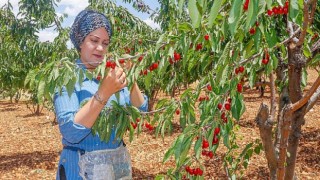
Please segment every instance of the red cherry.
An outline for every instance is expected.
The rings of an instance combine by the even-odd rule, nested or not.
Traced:
[[[140,118],[136,118],[136,122],[140,122]]]
[[[230,98],[228,98],[228,102],[231,103],[232,101],[232,99]]]
[[[212,88],[210,84],[208,84],[207,87],[208,90],[211,91],[212,91]]]
[[[122,64],[126,61],[124,59],[120,59],[119,62],[121,64]]]
[[[180,114],[180,110],[178,108],[175,113],[178,115]]]
[[[218,135],[220,132],[220,128],[218,127],[216,127],[214,131],[214,135]]]
[[[259,22],[257,20],[255,23],[256,26],[259,26]]]
[[[214,145],[215,145],[219,142],[219,138],[216,136],[214,136],[212,143]]]
[[[284,11],[282,7],[280,6],[278,6],[278,13],[280,14],[284,14]]]
[[[268,16],[272,16],[273,15],[273,11],[271,10],[267,10],[267,12]]]
[[[284,7],[283,10],[283,14],[286,14],[284,15],[288,14],[288,7]]]
[[[190,167],[191,166],[186,166],[185,169],[189,174],[191,169]]]
[[[175,61],[179,61],[181,57],[179,53],[174,53],[174,59]]]
[[[96,78],[99,82],[100,81],[101,77],[99,74]]]
[[[203,171],[199,168],[196,168],[195,171],[195,175],[203,176],[201,175],[203,175]]]
[[[240,71],[238,67],[237,69],[236,67],[235,72],[236,75],[239,74]]]
[[[240,66],[239,68],[239,72],[242,73],[243,73],[245,69],[244,66]]]
[[[277,7],[273,7],[272,10],[275,15],[279,14],[279,9]]]
[[[252,35],[254,35],[256,31],[255,28],[250,28],[249,33]]]
[[[284,7],[288,8],[289,6],[289,2],[287,1],[286,0],[285,5]]]
[[[153,70],[158,68],[158,63],[154,63],[152,64]]]
[[[223,106],[220,102],[218,105],[218,109],[221,110]]]
[[[111,61],[108,60],[106,63],[106,68],[112,67],[110,66],[112,65]]]
[[[225,108],[226,110],[230,110],[231,108],[231,107],[230,103],[225,103]]]
[[[265,58],[265,59],[262,60],[262,63],[266,65],[268,64],[269,60]]]
[[[111,68],[114,69],[115,69],[116,65],[116,63],[114,62],[111,63]]]
[[[239,83],[237,85],[237,90],[240,94],[242,91],[242,85],[243,84]]]
[[[202,148],[204,149],[209,147],[209,142],[208,141],[204,139],[202,142]]]
[[[243,6],[243,10],[246,11],[248,10],[248,4],[245,3]]]
[[[200,43],[196,45],[196,50],[201,50],[202,48],[202,44]]]
[[[208,152],[209,151],[203,150],[202,149],[202,154],[203,156],[207,156]]]
[[[209,151],[207,155],[209,157],[211,158],[209,159],[212,159],[214,154],[213,153],[212,151]]]
[[[138,59],[139,63],[140,62],[143,60],[143,56],[140,56]]]
[[[146,71],[145,69],[143,72],[144,75],[147,75],[148,73],[147,69]]]
[[[207,33],[204,37],[205,40],[209,40],[209,35]]]

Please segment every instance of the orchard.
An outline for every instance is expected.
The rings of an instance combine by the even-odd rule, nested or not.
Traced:
[[[271,179],[296,179],[295,170],[300,140],[303,133],[302,129],[306,121],[319,121],[305,117],[319,104],[320,94],[320,39],[318,35],[320,28],[320,0],[234,0],[230,1],[216,0],[158,0],[160,6],[157,10],[152,9],[141,0],[122,0],[127,3],[132,3],[135,10],[150,14],[154,21],[160,24],[160,29],[153,29],[121,7],[116,6],[112,0],[89,0],[89,8],[95,9],[107,15],[111,20],[114,35],[106,57],[99,67],[94,72],[84,71],[73,64],[77,56],[76,49],[67,49],[68,29],[60,26],[66,15],[58,16],[54,8],[58,1],[52,0],[33,1],[21,0],[19,4],[19,11],[24,18],[18,18],[14,16],[10,2],[0,9],[0,37],[1,77],[0,92],[2,96],[18,100],[22,93],[28,94],[31,102],[38,107],[43,106],[53,111],[52,98],[54,92],[64,87],[71,93],[75,84],[85,77],[100,80],[111,69],[131,61],[133,65],[128,72],[129,89],[133,81],[137,81],[149,98],[149,112],[142,112],[131,106],[121,107],[114,100],[112,109],[104,109],[92,129],[92,133],[98,133],[102,140],[108,140],[110,129],[116,127],[117,137],[122,137],[133,143],[141,138],[146,131],[157,138],[165,139],[176,133],[175,137],[161,159],[162,163],[173,162],[166,172],[159,173],[154,179],[204,179],[212,164],[205,163],[207,159],[221,158],[225,179],[240,179],[254,155],[264,156],[268,169],[267,177]],[[245,92],[258,88],[261,89],[261,97],[267,87],[270,92],[267,103],[261,103],[254,119],[259,133],[255,140],[244,145],[240,145],[238,132],[242,129],[243,114],[247,112]],[[59,35],[51,42],[40,43],[35,32],[48,27],[55,27]],[[316,78],[308,85],[308,74],[311,70],[316,73]],[[147,149],[152,153],[153,149]]]

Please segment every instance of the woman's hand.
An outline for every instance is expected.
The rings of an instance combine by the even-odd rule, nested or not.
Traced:
[[[115,69],[110,69],[107,75],[103,78],[98,91],[100,97],[104,100],[108,99],[111,95],[117,92],[126,86],[127,86],[126,74],[125,74],[124,70],[120,67],[115,67]]]

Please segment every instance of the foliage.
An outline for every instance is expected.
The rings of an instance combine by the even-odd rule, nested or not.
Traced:
[[[231,1],[219,0],[212,1],[204,0],[159,0],[160,6],[159,10],[152,10],[141,0],[124,0],[131,3],[139,11],[152,13],[154,20],[160,24],[161,30],[153,29],[121,7],[117,7],[113,1],[89,0],[90,7],[106,14],[111,20],[114,33],[108,55],[96,71],[91,73],[77,68],[72,61],[77,57],[77,52],[66,48],[68,29],[64,29],[59,26],[61,20],[55,14],[53,7],[56,1],[42,1],[29,5],[27,1],[20,1],[21,14],[27,18],[23,20],[15,18],[11,12],[10,4],[1,9],[1,41],[8,42],[0,46],[2,66],[11,67],[8,72],[1,67],[1,79],[7,76],[9,72],[13,77],[1,85],[1,90],[7,87],[12,90],[13,81],[25,85],[39,102],[50,101],[54,92],[64,87],[71,93],[76,83],[80,83],[83,78],[95,79],[99,75],[103,76],[107,72],[106,63],[109,59],[120,65],[120,59],[130,60],[135,63],[128,73],[129,85],[136,79],[150,97],[157,90],[172,94],[173,98],[157,100],[154,111],[142,113],[132,106],[122,107],[113,102],[113,109],[104,109],[93,127],[93,133],[97,132],[104,140],[108,140],[112,126],[116,127],[117,136],[121,138],[128,132],[131,140],[145,127],[154,131],[156,136],[164,137],[172,131],[174,116],[179,117],[179,124],[182,131],[165,155],[164,162],[173,157],[176,166],[165,175],[158,175],[158,179],[165,178],[180,179],[184,176],[192,179],[203,178],[200,174],[206,168],[202,165],[204,153],[216,153],[222,144],[227,150],[223,158],[227,176],[232,179],[241,174],[254,152],[259,154],[263,146],[259,140],[249,144],[241,151],[237,141],[238,122],[246,109],[242,92],[242,87],[247,79],[251,89],[259,79],[268,77],[280,68],[284,67],[282,79],[276,81],[277,93],[281,94],[288,87],[290,76],[288,66],[291,55],[288,49],[288,42],[292,43],[293,36],[287,33],[288,21],[294,23],[294,27],[303,27],[303,1],[293,0],[289,2],[265,0],[260,1],[236,0]],[[300,56],[309,58],[307,67],[319,67],[319,55],[313,53],[312,47],[317,40],[314,36],[319,29],[319,7],[317,7],[313,26],[309,27],[303,42]],[[34,35],[37,30],[54,24],[58,27],[59,35],[53,43],[39,43]],[[179,87],[193,85],[185,90],[178,98],[173,92]],[[21,73],[20,59],[29,66]],[[282,15],[274,12],[267,12],[275,8],[282,8]],[[51,3],[50,9],[42,8],[44,2]],[[306,80],[302,78],[301,88],[305,87]],[[40,13],[46,13],[48,17],[41,19]],[[198,177],[189,167],[197,169]],[[3,60],[12,58],[10,65]],[[239,73],[239,67],[245,69]],[[18,89],[23,87],[14,85]]]

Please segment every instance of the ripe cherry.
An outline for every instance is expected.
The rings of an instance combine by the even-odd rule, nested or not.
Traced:
[[[207,87],[208,90],[211,91],[212,91],[212,88],[210,84],[208,84]]]
[[[221,110],[223,106],[222,103],[219,103],[218,105],[218,109]]]
[[[242,91],[242,85],[243,84],[239,83],[237,85],[237,90],[240,94]]]
[[[225,103],[225,109],[229,111],[231,108],[231,107],[230,103]]]
[[[180,114],[180,110],[178,108],[175,113],[178,115]]]
[[[244,66],[240,66],[239,68],[239,72],[242,73],[243,73],[245,69]]]
[[[174,53],[174,59],[175,61],[179,61],[181,57],[182,56],[178,53]]]
[[[122,64],[126,61],[124,59],[120,59],[119,62],[121,64]]]
[[[204,37],[205,40],[209,40],[209,35],[207,33]]]
[[[208,141],[204,139],[202,142],[202,148],[204,149],[209,147],[209,142]]]
[[[267,58],[264,58],[262,61],[263,64],[267,65],[269,61]]]
[[[99,75],[95,78],[99,81],[101,80],[101,76]]]
[[[220,128],[218,127],[216,127],[214,131],[214,135],[218,135],[220,132]]]
[[[256,31],[255,28],[250,28],[249,33],[252,35],[254,35]]]
[[[139,63],[140,62],[143,60],[143,56],[140,56],[138,59]]]

